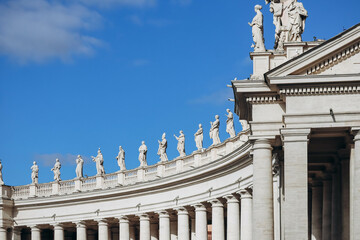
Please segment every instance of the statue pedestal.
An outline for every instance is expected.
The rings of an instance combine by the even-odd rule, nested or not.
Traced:
[[[125,180],[125,176],[124,171],[119,171],[118,174],[118,185],[122,185],[120,186],[124,185]]]
[[[144,167],[139,167],[137,171],[137,178],[138,182],[144,182],[145,180],[145,171]]]
[[[253,73],[251,76],[251,80],[264,80],[264,73],[265,73],[270,70],[270,57],[272,54],[273,53],[269,52],[265,51],[267,52],[252,52],[250,53],[250,57],[253,61]]]
[[[102,189],[104,186],[104,179],[103,175],[97,175],[96,178],[96,189]]]
[[[80,178],[76,178],[74,182],[75,182],[75,190],[76,192],[80,192],[81,191],[82,183],[81,179]]]
[[[284,44],[284,50],[286,51],[287,59],[289,60],[303,53],[304,51],[304,47],[308,46],[306,42],[287,42],[285,43]]]
[[[176,172],[179,173],[183,171],[183,167],[184,163],[183,158],[180,158],[176,160]]]
[[[29,196],[31,197],[35,197],[36,195],[36,191],[37,185],[35,184],[31,184],[29,188]]]
[[[159,177],[163,177],[165,172],[165,164],[160,162],[159,164],[158,162],[157,171],[157,176]]]
[[[59,194],[60,186],[59,182],[57,181],[56,181],[52,183],[52,195],[57,195]]]

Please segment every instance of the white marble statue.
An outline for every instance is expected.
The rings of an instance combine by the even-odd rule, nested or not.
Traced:
[[[82,155],[78,155],[76,161],[77,166],[76,167],[76,177],[79,179],[83,178],[83,169],[84,161],[81,156]]]
[[[58,158],[57,158],[53,168],[50,170],[53,171],[54,175],[54,180],[57,181],[61,181],[60,175],[61,175],[60,171],[61,167],[61,164]]]
[[[242,119],[241,121],[240,119],[240,123],[242,127],[242,131],[245,131],[249,129],[250,128],[249,124],[247,120]]]
[[[116,157],[118,165],[120,168],[120,170],[126,170],[125,161],[125,152],[123,148],[121,147],[123,146],[119,146],[119,152],[117,157]]]
[[[251,23],[247,23],[252,27],[252,33],[254,44],[251,46],[254,48],[254,52],[262,52],[266,51],[265,49],[263,33],[263,16],[260,10],[262,9],[262,6],[260,5],[256,5],[255,8],[256,15],[253,19]]]
[[[2,173],[2,168],[3,168],[1,160],[0,161],[0,185],[4,185],[4,183]]]
[[[203,131],[202,124],[199,124],[199,128],[195,134],[194,133],[196,146],[198,150],[202,150],[203,148]]]
[[[139,155],[138,159],[140,162],[140,167],[147,166],[147,158],[146,160],[147,154],[147,149],[148,151],[146,144],[145,146],[145,141],[142,141],[142,143],[140,147],[139,148]]]
[[[167,148],[167,144],[166,135],[167,134],[163,133],[162,137],[162,141],[158,140],[159,146],[157,154],[159,155],[161,163],[162,162],[167,162],[168,160],[167,154],[166,152]]]
[[[178,140],[177,149],[179,153],[180,157],[182,157],[186,156],[185,149],[185,136],[182,130],[180,130],[180,135],[177,137],[174,133],[174,137]]]
[[[275,26],[275,40],[274,49],[280,51],[284,50],[284,43],[290,41],[299,42],[303,41],[301,36],[304,31],[305,27],[305,21],[308,15],[307,11],[304,9],[303,4],[295,0],[265,0],[266,4],[270,3],[270,10],[273,14],[273,22]]]
[[[32,168],[31,166],[32,174],[31,173],[32,183],[34,184],[38,184],[38,178],[39,168],[37,164],[36,165],[36,161],[34,161],[33,164]]]
[[[233,113],[229,110],[231,109],[228,109],[226,110],[228,114],[225,116],[227,116],[226,127],[226,132],[229,133],[231,139],[232,138],[236,136],[236,134],[234,126],[234,120]]]
[[[214,122],[210,122],[211,127],[210,130],[210,137],[213,141],[213,144],[211,145],[215,145],[221,143],[219,136],[219,128],[220,124],[219,115],[217,115],[215,116],[215,120]]]
[[[104,166],[103,165],[104,161],[103,156],[99,147],[98,152],[98,153],[96,157],[91,156],[92,160],[96,163],[97,175],[101,175],[105,174]]]

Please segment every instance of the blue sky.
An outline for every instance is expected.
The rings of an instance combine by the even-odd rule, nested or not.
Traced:
[[[84,168],[84,175],[96,175],[95,164],[89,160],[91,155],[95,155],[101,146],[105,161],[105,172],[117,172],[116,156],[119,144],[126,150],[126,164],[128,169],[136,168],[139,164],[137,157],[140,144],[144,139],[148,147],[148,164],[155,164],[159,159],[156,154],[158,146],[157,142],[163,132],[167,132],[169,160],[178,156],[174,135],[183,130],[186,136],[186,152],[190,153],[195,150],[193,135],[200,122],[204,127],[204,147],[211,145],[208,131],[215,114],[221,115],[220,137],[223,141],[228,136],[225,130],[225,108],[233,109],[233,103],[226,100],[232,97],[232,90],[226,87],[234,77],[245,80],[253,70],[249,54],[252,41],[251,29],[247,24],[254,16],[253,5],[263,4],[266,48],[271,49],[274,41],[274,29],[271,15],[263,1],[245,0],[206,1],[186,0],[1,0],[0,6],[0,157],[3,163],[3,174],[6,185],[19,185],[31,183],[30,168],[35,159],[40,165],[39,182],[51,182],[54,176],[50,170],[58,156],[62,164],[62,180],[75,178],[75,156],[81,153],[88,161]],[[360,2],[353,0],[340,3],[334,0],[322,1],[302,0],[309,13],[303,38],[307,42],[315,37],[327,39],[360,22]],[[236,130],[240,131],[240,124],[236,121]]]

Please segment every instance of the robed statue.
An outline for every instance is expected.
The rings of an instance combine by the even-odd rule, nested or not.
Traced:
[[[161,163],[162,162],[167,162],[168,160],[167,154],[166,152],[167,148],[167,144],[166,135],[167,134],[163,133],[162,137],[162,141],[158,140],[159,146],[157,154],[159,155]]]
[[[178,140],[177,149],[179,153],[180,157],[182,157],[186,156],[185,149],[185,136],[182,130],[180,130],[180,135],[177,137],[174,133],[174,137]]]
[[[103,156],[99,147],[98,152],[98,153],[96,157],[91,156],[92,159],[96,164],[97,175],[101,175],[105,174],[104,166],[103,165],[104,161]]]
[[[54,180],[57,181],[61,181],[60,174],[61,164],[58,158],[57,158],[53,168],[50,170],[53,171],[54,175]]]
[[[229,110],[231,109],[228,109],[226,110],[228,114],[225,116],[227,116],[226,127],[226,131],[230,136],[230,138],[232,138],[236,136],[236,134],[234,126],[234,120],[233,113]]]
[[[139,148],[139,155],[138,159],[140,162],[140,167],[147,166],[147,161],[146,156],[147,158],[147,152],[148,150],[146,144],[145,146],[145,141],[142,141],[142,143],[140,147]]]
[[[36,162],[37,161],[34,161],[32,166],[31,168],[32,172],[31,177],[33,185],[34,184],[38,184],[38,178],[39,168]]]
[[[0,161],[0,185],[4,185],[3,177],[2,172],[2,168],[3,168],[1,160]]]
[[[81,156],[82,155],[78,155],[76,161],[76,176],[78,179],[83,178],[83,169],[84,161]]]
[[[196,146],[198,150],[202,150],[203,148],[203,131],[202,124],[199,124],[199,128],[195,134],[194,133]]]
[[[256,14],[251,23],[247,23],[252,27],[252,33],[254,44],[251,46],[254,48],[254,52],[262,52],[266,51],[265,49],[263,33],[263,15],[260,10],[262,9],[262,6],[261,5],[257,5],[254,7]]]
[[[125,163],[125,152],[123,148],[121,147],[123,146],[119,146],[119,152],[117,157],[116,157],[118,165],[120,168],[120,170],[126,170]]]
[[[220,124],[219,115],[216,115],[215,117],[215,121],[210,123],[211,126],[209,136],[210,134],[210,139],[214,140],[212,145],[220,144],[221,142],[219,136],[219,128]]]

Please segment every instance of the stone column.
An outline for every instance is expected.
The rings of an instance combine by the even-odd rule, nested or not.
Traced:
[[[187,209],[183,207],[181,207],[176,209],[178,214],[178,240],[190,240],[190,233],[189,218],[189,214]]]
[[[254,239],[269,240],[273,240],[274,236],[274,226],[273,203],[273,187],[272,164],[272,148],[269,140],[265,139],[259,139],[255,141],[253,148],[253,217],[253,232],[252,234]]]
[[[241,240],[252,240],[252,213],[253,212],[252,205],[252,196],[248,190],[243,188],[240,192],[241,198],[241,225]]]
[[[122,240],[128,240],[130,239],[130,235],[129,220],[127,216],[121,216],[119,219],[119,239]]]
[[[225,197],[227,201],[227,240],[240,240],[240,212],[239,201],[233,194],[225,196]]]
[[[322,214],[323,192],[322,183],[320,182],[314,182],[312,185],[312,211],[311,232],[311,239],[314,240],[322,240]]]
[[[106,219],[100,219],[102,220],[98,220],[98,240],[108,240],[109,238],[109,236],[108,223]]]
[[[85,222],[84,222],[81,221],[76,223],[76,237],[77,235],[76,239],[79,240],[87,240],[87,231]]]
[[[159,213],[158,211],[159,219],[159,240],[170,240],[170,219],[169,212],[165,211],[160,211]]]
[[[13,228],[12,231],[12,236],[11,240],[21,240],[21,229],[19,228]]]
[[[201,203],[194,205],[195,209],[195,228],[196,240],[207,240],[208,236],[207,235],[207,214],[205,205]]]
[[[332,183],[331,179],[328,175],[323,181],[323,203],[322,222],[322,240],[327,240],[331,239],[331,216],[332,214],[331,209],[332,189]]]
[[[30,229],[31,227],[31,240],[41,240],[41,231],[39,227],[35,226],[31,226]]]
[[[360,235],[360,193],[359,189],[360,183],[360,127],[357,127],[352,129],[355,136],[354,139],[354,156],[353,156],[351,165],[353,168],[351,176],[353,178],[349,181],[351,182],[352,196],[352,202],[351,200],[352,206],[351,205],[352,212],[352,223],[349,225],[352,227],[351,231],[352,235],[350,239],[353,240],[358,239]]]
[[[150,219],[148,214],[142,214],[138,217],[140,217],[140,240],[150,240]]]
[[[212,204],[212,240],[225,240],[224,218],[224,205],[221,200],[217,199],[214,199],[209,202]]]
[[[195,223],[195,216],[191,216],[191,222],[190,220],[191,224],[191,240],[196,240],[196,236]]]
[[[336,240],[340,239],[340,220],[341,216],[340,209],[340,193],[341,195],[340,188],[340,181],[341,183],[340,175],[340,171],[339,164],[335,162],[334,170],[332,176],[333,181],[332,182],[332,212],[331,233],[331,240]]]
[[[58,223],[54,225],[54,240],[64,240],[64,229],[62,224]]]
[[[354,229],[354,225],[353,227],[354,221],[354,207],[354,191],[356,190],[353,183],[354,179],[354,167],[355,153],[354,144],[351,144],[350,148],[351,148],[350,154],[349,171],[350,171],[349,176],[349,180],[350,198],[350,238],[351,240],[355,239],[354,234],[353,236]]]
[[[158,223],[153,222],[153,223],[150,224],[150,233],[151,235],[150,239],[153,240],[159,240],[159,227]]]
[[[341,164],[342,177],[341,186],[341,195],[342,201],[341,199],[342,207],[342,224],[341,239],[344,240],[349,240],[350,238],[350,211],[349,207],[350,203],[349,180],[349,175],[350,171],[349,166],[349,159],[342,159]]]
[[[308,240],[309,229],[308,206],[308,136],[310,133],[310,129],[282,129],[281,132],[283,138],[284,154],[284,168],[285,204],[284,208],[285,222],[285,230],[284,239]],[[255,205],[253,209],[257,209]]]
[[[6,240],[7,238],[7,231],[6,227],[0,227],[0,239],[2,239]]]

